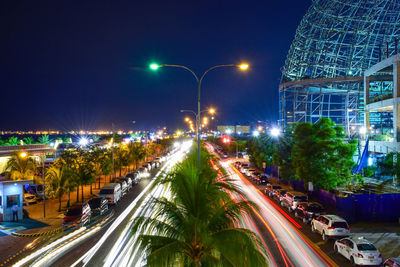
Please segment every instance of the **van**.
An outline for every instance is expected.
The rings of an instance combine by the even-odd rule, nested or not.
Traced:
[[[104,197],[108,200],[110,204],[116,204],[120,200],[122,192],[121,191],[121,185],[118,183],[111,183],[107,184],[101,188],[99,193],[99,197]]]
[[[116,183],[120,184],[121,188],[121,195],[122,193],[121,197],[125,195],[128,191],[128,186],[126,181],[120,179],[120,178],[116,178],[111,181],[112,183]]]

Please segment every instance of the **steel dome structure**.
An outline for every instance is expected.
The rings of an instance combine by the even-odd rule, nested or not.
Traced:
[[[280,123],[285,125],[300,122],[315,122],[322,116],[329,117],[337,123],[343,125],[348,132],[362,125],[360,113],[363,108],[363,98],[362,94],[363,80],[363,72],[371,66],[390,54],[397,53],[397,40],[400,36],[400,0],[313,0],[310,7],[298,26],[295,37],[282,70],[282,79],[279,87],[280,99]]]

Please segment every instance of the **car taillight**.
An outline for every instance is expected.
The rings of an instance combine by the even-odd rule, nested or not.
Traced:
[[[351,229],[348,227],[344,229],[349,230]]]
[[[328,227],[329,230],[335,229],[335,227]]]
[[[360,258],[363,258],[363,255],[359,253],[357,256]]]

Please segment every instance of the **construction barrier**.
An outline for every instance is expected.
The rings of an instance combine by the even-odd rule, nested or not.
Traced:
[[[35,237],[47,235],[51,235],[55,234],[60,233],[64,230],[61,226],[60,228],[54,229],[49,231],[37,233],[30,233],[24,234],[26,233],[20,233],[16,232],[10,233],[14,236],[21,237]]]

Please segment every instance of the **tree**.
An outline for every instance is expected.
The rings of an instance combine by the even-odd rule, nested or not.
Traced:
[[[114,159],[115,169],[119,169],[119,176],[123,175],[122,174],[122,168],[128,166],[129,164],[129,160],[128,151],[126,147],[122,145],[120,145],[114,148],[115,161]]]
[[[135,164],[135,167],[137,170],[139,162],[144,159],[145,155],[145,149],[142,143],[140,142],[131,142],[128,146],[128,152],[130,160]]]
[[[6,175],[13,180],[23,180],[25,179],[30,180],[34,180],[35,178],[36,164],[35,160],[24,152],[13,152],[9,159],[8,160],[5,167]]]
[[[71,169],[56,162],[56,163],[49,167],[46,171],[45,182],[46,180],[46,193],[50,196],[58,198],[59,202],[59,206],[58,211],[61,211],[61,200],[64,193],[70,192],[71,186],[70,184],[73,173]]]
[[[88,185],[92,183],[95,178],[95,164],[92,160],[91,156],[90,155],[86,150],[82,149],[78,150],[78,157],[76,158],[75,165],[73,170],[78,182],[81,187],[81,200],[84,201],[83,189],[84,185]]]
[[[346,185],[352,180],[351,169],[355,164],[352,159],[352,157],[356,151],[357,147],[354,141],[349,143],[345,139],[344,128],[337,125],[328,118],[321,118],[316,124],[306,123],[301,123],[295,128],[294,135],[294,144],[292,152],[293,164],[297,177],[305,182],[312,182],[315,188],[322,188],[326,190],[330,190],[342,185]]]
[[[251,162],[253,163],[261,169],[264,161],[267,165],[272,165],[272,157],[277,148],[276,140],[272,139],[272,137],[268,134],[260,134],[260,136],[252,138],[249,140],[247,145],[248,147],[248,152]]]
[[[297,178],[295,176],[295,171],[292,164],[292,149],[294,145],[294,127],[288,126],[282,133],[282,135],[278,137],[277,145],[277,149],[273,155],[273,164],[279,168],[279,174],[280,178],[287,181],[291,181]]]
[[[17,137],[11,136],[13,137],[11,137],[6,141],[5,145],[12,146],[20,145],[20,142]]]
[[[61,166],[65,166],[73,172],[73,176],[71,177],[69,182],[70,190],[68,193],[68,199],[69,197],[68,204],[70,200],[70,192],[72,192],[76,187],[76,202],[79,202],[79,185],[81,184],[79,178],[76,174],[78,155],[77,151],[64,150],[60,156],[59,160],[58,158],[59,163]]]
[[[138,244],[145,252],[147,256],[147,265],[153,266],[266,266],[265,255],[259,249],[265,253],[265,249],[256,234],[247,229],[235,228],[234,223],[242,218],[243,213],[252,213],[252,208],[256,208],[253,203],[245,201],[235,201],[228,195],[231,191],[241,196],[242,192],[237,189],[229,178],[217,177],[216,173],[209,162],[210,156],[202,151],[201,156],[201,170],[197,169],[197,155],[195,151],[189,154],[189,158],[177,166],[171,175],[164,178],[158,178],[155,183],[159,185],[170,185],[171,198],[153,198],[147,204],[154,213],[151,217],[142,216],[135,219],[132,231],[139,232]]]
[[[34,143],[34,139],[31,137],[27,137],[23,138],[23,140],[24,144],[29,145],[33,144]]]
[[[51,140],[50,141],[49,135],[45,134],[43,135],[38,138],[38,142],[41,144],[50,144]]]

